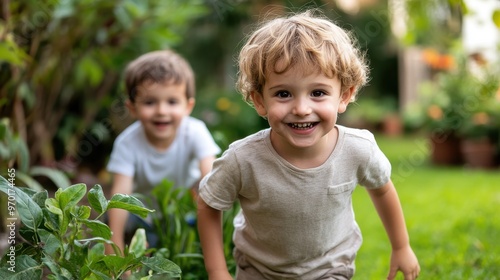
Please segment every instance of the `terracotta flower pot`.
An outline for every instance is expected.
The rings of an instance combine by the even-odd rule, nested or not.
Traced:
[[[460,149],[460,139],[453,133],[435,133],[430,136],[431,146],[431,160],[433,164],[438,165],[458,165],[462,164],[462,155]]]
[[[383,121],[382,126],[384,134],[391,137],[398,136],[402,134],[403,134],[403,125],[400,117],[396,114],[390,114],[385,117]]]
[[[461,150],[464,160],[464,164],[468,167],[473,168],[477,168],[490,169],[496,167],[496,147],[490,140],[486,138],[480,139],[466,139],[462,140],[461,146]]]

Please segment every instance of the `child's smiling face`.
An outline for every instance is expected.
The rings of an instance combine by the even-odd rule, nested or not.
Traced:
[[[142,123],[147,139],[156,149],[161,150],[168,148],[175,138],[177,130],[183,118],[191,113],[194,106],[194,98],[188,99],[186,95],[186,83],[177,84],[167,83],[162,84],[156,83],[145,83],[139,87],[135,102],[128,102],[127,105],[132,114]]]
[[[262,94],[256,93],[252,95],[256,110],[262,116],[267,118],[274,135],[273,144],[276,148],[281,147],[298,149],[317,148],[323,143],[322,139],[334,129],[337,119],[337,114],[345,111],[353,92],[352,88],[341,94],[341,83],[337,77],[331,78],[317,71],[302,71],[298,65],[283,73],[278,74],[271,71],[267,76],[267,81],[263,88]]]

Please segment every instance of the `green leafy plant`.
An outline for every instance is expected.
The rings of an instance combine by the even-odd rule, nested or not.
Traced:
[[[174,188],[174,184],[170,181],[164,180],[153,189],[150,196],[138,196],[148,207],[159,210],[151,214],[152,219],[155,231],[159,239],[158,247],[166,249],[166,256],[176,262],[186,274],[182,275],[184,279],[204,279],[199,275],[204,272],[203,259],[199,244],[196,227],[196,207],[188,189],[184,188]]]
[[[339,117],[339,122],[344,125],[363,128],[366,128],[374,130],[382,124],[385,118],[391,115],[397,114],[395,100],[391,98],[381,98],[375,99],[374,97],[362,97],[354,103],[350,104],[347,111]]]
[[[42,166],[30,166],[30,157],[26,143],[20,135],[12,130],[11,125],[11,119],[7,118],[2,118],[0,121],[0,175],[6,176],[5,172],[9,170],[15,170],[16,182],[21,183],[30,188],[39,191],[45,190],[44,189],[37,179],[43,177],[48,178],[57,188],[63,188],[70,185],[70,182],[64,172],[53,168]],[[0,220],[2,224],[6,224],[7,208],[0,209]],[[7,205],[8,203],[5,196],[0,196],[0,205]]]
[[[0,279],[61,279],[119,279],[128,271],[132,272],[129,279],[151,279],[160,275],[163,279],[180,278],[181,270],[176,264],[157,253],[151,257],[147,257],[153,250],[147,250],[144,230],[137,231],[130,245],[121,252],[115,244],[109,240],[112,233],[107,225],[98,219],[110,208],[120,208],[145,218],[152,210],[148,209],[135,197],[116,193],[110,200],[106,199],[100,186],[96,185],[88,191],[85,184],[76,184],[63,189],[58,189],[53,197],[49,197],[48,192],[15,187],[14,182],[0,176],[0,191],[8,195],[11,207],[8,214],[14,219],[16,209],[22,225],[12,225],[10,236],[18,229],[18,233],[3,258],[0,273]],[[104,247],[106,243],[112,245],[115,255],[104,255]],[[87,193],[89,206],[78,204]],[[97,218],[91,218],[92,210],[97,213]]]
[[[2,66],[0,73],[0,115],[8,116],[15,120],[13,124],[15,131],[22,131],[33,164],[50,162],[68,157],[78,163],[88,153],[81,151],[83,142],[92,137],[92,148],[105,139],[126,117],[116,106],[123,91],[120,87],[120,75],[128,62],[147,51],[174,47],[184,39],[187,26],[200,16],[208,12],[206,5],[200,0],[95,1],[10,0],[3,2],[2,19],[0,23],[0,59]],[[115,123],[106,118],[110,111],[121,115]],[[99,138],[92,134],[95,129],[99,132]]]
[[[420,89],[419,101],[408,111],[406,116],[414,127],[420,127],[431,133],[449,133],[465,138],[487,138],[499,132],[499,125],[497,119],[500,106],[500,96],[497,96],[500,84],[497,70],[484,68],[478,69],[477,73],[471,71],[470,59],[460,53],[453,58],[457,65],[452,69],[436,74],[435,79],[423,83]]]
[[[207,279],[208,275],[206,273],[196,225],[197,221],[196,212],[196,206],[192,197],[188,189],[184,188],[175,188],[172,181],[164,180],[151,191],[152,196],[147,196],[136,194],[149,208],[159,209],[151,214],[154,230],[159,239],[158,246],[166,258],[172,259],[183,270],[183,279]],[[237,204],[233,209],[224,212],[223,221],[223,230],[224,252],[230,271],[234,271],[236,266],[232,257],[233,245],[232,241],[233,229],[233,220],[239,209]]]
[[[16,179],[21,181],[30,188],[41,191],[43,188],[39,182],[34,178],[39,176],[48,178],[56,187],[61,188],[68,186],[70,182],[66,176],[62,171],[52,168],[41,166],[30,166],[30,157],[27,145],[21,137],[12,130],[11,125],[11,120],[8,118],[1,118],[0,122],[0,169],[3,172],[9,168],[16,166]]]
[[[467,139],[489,139],[494,141],[500,134],[500,80],[498,77],[498,71],[490,71],[483,72],[483,74],[477,81],[474,92],[469,96],[467,110],[462,111],[464,112],[463,123],[458,130],[459,135]]]

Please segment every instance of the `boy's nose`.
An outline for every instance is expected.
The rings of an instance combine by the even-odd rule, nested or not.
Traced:
[[[168,104],[161,102],[158,105],[157,109],[157,113],[162,114],[166,114],[168,111],[168,106],[169,108]]]
[[[312,111],[312,110],[308,101],[306,98],[300,98],[295,101],[292,113],[296,115],[302,116],[310,114]]]

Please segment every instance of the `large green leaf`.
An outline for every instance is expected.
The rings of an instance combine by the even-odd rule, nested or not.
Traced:
[[[75,240],[75,243],[80,246],[89,246],[90,242],[105,243],[111,245],[116,255],[120,255],[121,251],[116,244],[108,239],[107,239],[100,237],[94,237],[90,238],[77,240]],[[96,261],[94,258],[94,262]]]
[[[148,214],[155,211],[150,209],[145,208],[142,202],[138,199],[134,197],[129,195],[119,194],[114,194],[110,201],[108,205],[107,210],[115,208],[123,209],[140,216],[146,218]]]
[[[78,220],[92,230],[92,236],[97,237],[101,237],[105,239],[110,239],[111,237],[111,231],[109,227],[105,224],[97,220]]]
[[[41,208],[45,207],[45,202],[48,198],[48,192],[45,190],[38,192],[32,195],[31,197]]]
[[[101,186],[99,185],[95,185],[89,192],[87,196],[90,205],[94,210],[100,214],[104,213],[107,209],[108,203],[107,199],[106,199]]]
[[[135,233],[130,243],[129,252],[134,253],[136,257],[138,257],[143,256],[147,248],[147,243],[145,229],[143,228],[138,228]]]
[[[92,273],[84,279],[87,280],[111,280],[114,279],[105,274],[101,272],[94,269],[88,268]]]
[[[31,176],[43,176],[47,177],[59,188],[63,188],[63,189],[71,185],[70,181],[67,177],[62,171],[52,168],[45,167],[41,166],[35,166],[31,167],[29,172]]]
[[[10,197],[15,197],[15,206],[22,222],[26,226],[31,229],[35,229],[39,226],[43,219],[43,215],[42,210],[35,201],[32,200],[30,196],[18,188],[13,186],[4,177],[0,176],[0,190],[6,194]],[[8,214],[12,217],[13,212]]]
[[[67,189],[58,189],[56,192],[55,197],[58,202],[61,209],[64,210],[68,209],[74,206],[85,196],[87,189],[86,190],[86,185],[82,183],[78,184],[76,184],[66,188]]]
[[[48,211],[59,216],[61,216],[61,220],[62,218],[63,212],[61,208],[60,207],[59,202],[54,198],[49,198],[45,200],[45,206]]]
[[[104,256],[101,260],[90,266],[91,269],[95,269],[100,271],[104,271],[103,266],[112,271],[115,275],[121,271],[125,271],[132,267],[136,267],[137,263],[140,258],[135,258],[133,254],[130,254],[124,257],[113,255],[108,255]]]
[[[54,232],[60,232],[59,221],[61,219],[60,216],[57,215],[51,212],[46,208],[42,208],[43,214],[45,219],[44,220],[44,226]],[[61,216],[62,217],[62,213],[61,211]]]
[[[142,263],[146,266],[158,273],[165,274],[166,274],[171,277],[181,277],[182,272],[179,266],[173,262],[167,259],[160,257],[154,256],[150,258],[146,258],[142,260]]]
[[[76,279],[77,272],[79,267],[80,263],[68,261],[68,260],[64,258],[57,260],[51,258],[45,257],[42,259],[44,264],[50,269],[53,274],[49,279],[59,280]]]
[[[89,206],[83,205],[77,205],[72,209],[71,214],[74,217],[78,219],[82,219],[85,220],[89,218],[91,213],[91,209]]]
[[[64,212],[60,207],[59,202],[54,198],[48,198],[45,202],[45,209],[47,213],[45,213],[46,220],[44,225],[55,231],[59,232],[60,235],[64,235],[66,231],[68,225],[63,221],[65,220],[63,212]]]
[[[51,273],[47,278],[52,280],[53,279],[69,279],[63,275],[67,275],[71,276],[71,274],[66,270],[62,267],[61,267],[59,263],[49,256],[46,255],[40,259],[42,262]]]
[[[55,235],[48,231],[43,229],[39,229],[38,231],[40,238],[41,241],[43,245],[43,249],[46,254],[53,255],[55,254],[57,250],[62,249],[63,246],[61,242]]]
[[[35,199],[33,199],[33,196],[39,192],[30,188],[24,187],[19,187],[17,188],[25,193],[35,201]]]
[[[99,260],[104,256],[105,252],[105,247],[103,243],[98,243],[91,247],[88,253],[87,258],[87,262],[90,263],[95,262]]]
[[[38,263],[32,258],[26,255],[19,255],[16,259],[14,272],[7,267],[3,266],[0,270],[0,279],[5,280],[21,280],[42,279],[42,265]]]

